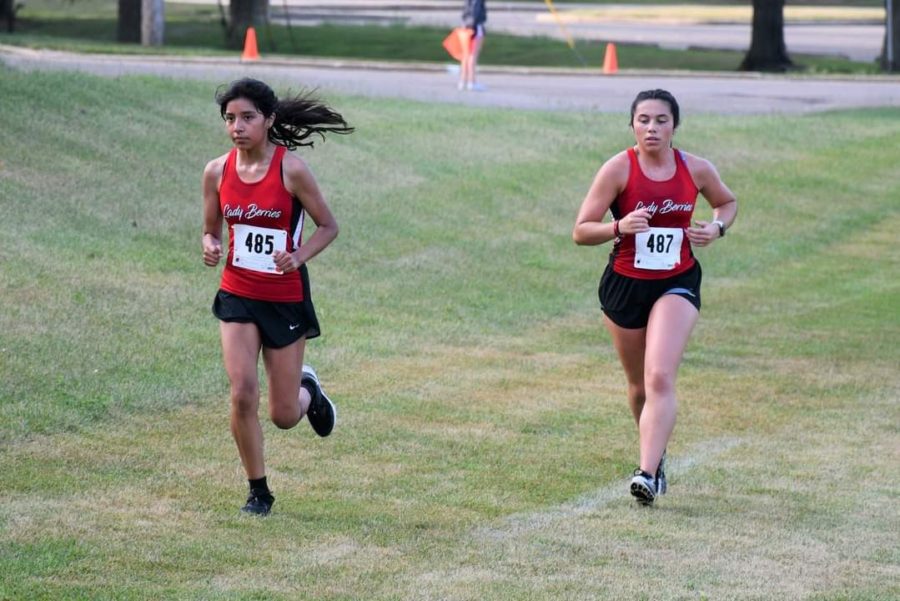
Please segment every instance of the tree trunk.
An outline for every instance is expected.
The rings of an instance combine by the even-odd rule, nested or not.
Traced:
[[[751,44],[749,50],[740,66],[740,70],[749,71],[766,71],[783,72],[795,67],[787,53],[784,36],[784,21],[783,12],[785,0],[752,0],[753,8],[752,33]]]
[[[252,26],[258,29],[268,22],[269,0],[231,0],[229,9],[230,17],[230,23],[227,34],[227,42],[229,47],[238,49],[243,47],[244,40],[247,28]]]
[[[882,70],[889,72],[900,72],[900,32],[900,0],[886,0],[886,16],[885,37],[881,60]]]
[[[164,37],[164,0],[142,0],[141,29],[141,44],[144,46],[162,46]]]
[[[118,16],[117,41],[125,43],[141,43],[141,12],[142,0],[118,0]]]
[[[15,15],[16,9],[15,4],[15,0],[0,0],[0,17],[5,23],[7,32],[13,33],[15,29]]]

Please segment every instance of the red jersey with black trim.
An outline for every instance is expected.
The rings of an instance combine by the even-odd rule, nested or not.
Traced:
[[[226,159],[219,192],[220,208],[229,228],[229,248],[221,282],[221,289],[236,295],[251,299],[278,302],[299,302],[304,300],[305,294],[299,270],[288,273],[277,272],[271,255],[277,250],[292,252],[300,246],[305,213],[299,200],[286,189],[283,182],[282,161],[287,148],[277,145],[265,176],[258,182],[248,183],[241,180],[236,170],[237,148],[233,148]]]
[[[684,232],[690,226],[697,196],[699,191],[690,174],[681,151],[673,149],[676,167],[673,177],[665,181],[650,180],[642,171],[634,148],[629,148],[627,152],[630,163],[628,180],[625,187],[612,203],[610,209],[614,218],[618,220],[635,210],[642,208],[647,209],[651,215],[649,222],[651,232],[640,234],[622,234],[615,240],[611,255],[613,270],[617,273],[633,278],[654,280],[667,278],[688,271],[695,263],[688,238]]]

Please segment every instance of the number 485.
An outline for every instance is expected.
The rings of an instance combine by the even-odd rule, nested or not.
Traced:
[[[264,254],[269,255],[273,253],[274,249],[274,235],[253,234],[252,232],[248,234],[244,244],[249,252],[257,254]]]

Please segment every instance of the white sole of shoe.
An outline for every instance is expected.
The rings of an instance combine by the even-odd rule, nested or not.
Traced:
[[[655,499],[655,494],[643,481],[632,481],[630,488],[631,495],[635,498],[637,502],[643,505],[651,505]]]
[[[319,380],[316,371],[310,366],[306,365],[302,367],[303,375],[310,377],[315,383],[316,387],[319,391],[321,398],[327,402],[331,409],[333,420],[332,427],[328,435],[330,435],[337,423],[338,412],[335,404],[330,399],[324,391]]]

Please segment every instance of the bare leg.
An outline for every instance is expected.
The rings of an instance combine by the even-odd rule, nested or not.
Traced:
[[[477,75],[477,65],[478,59],[483,42],[483,36],[473,36],[473,30],[468,30],[468,37],[463,42],[463,56],[460,63],[460,88],[469,87],[475,84]]]
[[[256,326],[248,323],[220,322],[220,328],[225,368],[231,385],[231,429],[248,479],[262,478],[265,474],[263,446],[263,437],[258,417],[259,395],[259,385],[257,373],[257,365],[261,342]]]
[[[687,342],[699,316],[697,309],[687,300],[677,295],[669,294],[662,297],[656,302],[651,312],[646,332],[646,343],[644,361],[644,378],[646,398],[639,422],[641,456],[640,469],[654,475],[675,425],[677,404],[675,390],[677,374]]]
[[[621,328],[604,315],[604,322],[612,337],[613,344],[618,354],[626,376],[628,388],[628,401],[637,426],[640,422],[640,418],[646,399],[644,380],[644,363],[646,328],[634,329]]]
[[[477,65],[484,38],[483,35],[474,37],[471,42],[471,51],[468,58],[469,59],[468,74],[468,82],[474,85],[476,83],[477,75]]]
[[[263,348],[263,356],[267,374],[269,393],[269,411],[272,422],[279,428],[286,429],[294,427],[307,412],[310,402],[309,392],[300,386],[302,374],[301,370],[305,348],[305,339],[301,339],[294,343],[279,349]]]
[[[471,51],[473,46],[471,38],[472,30],[460,30],[460,42],[462,50],[462,57],[460,61],[460,71],[459,88],[464,90],[467,83],[471,81]]]

